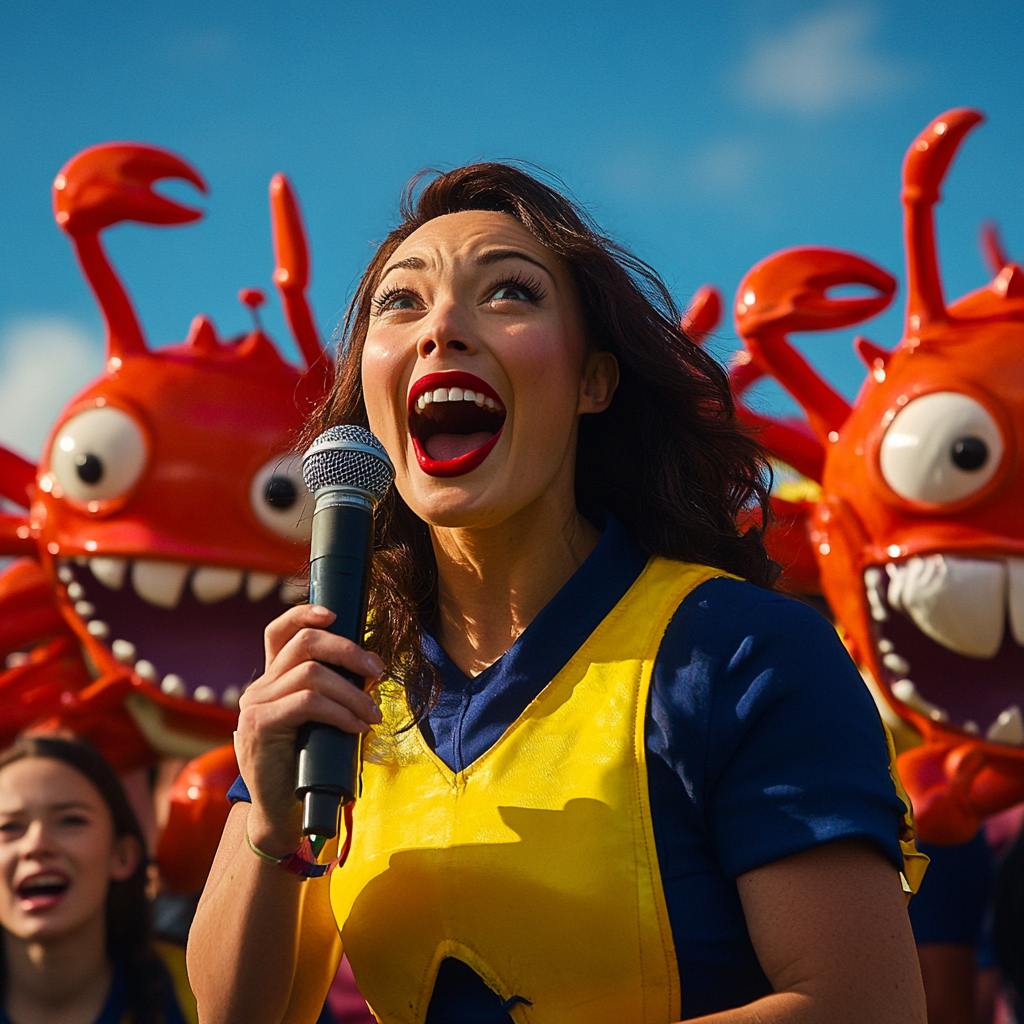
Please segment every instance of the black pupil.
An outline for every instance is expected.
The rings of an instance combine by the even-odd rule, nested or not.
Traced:
[[[292,480],[285,476],[275,475],[266,484],[264,493],[267,503],[276,509],[284,510],[293,507],[298,497],[297,488]]]
[[[988,446],[982,439],[972,436],[967,436],[959,439],[953,443],[951,450],[951,456],[954,463],[960,468],[967,471],[977,470],[984,465],[988,457]]]
[[[102,478],[104,469],[102,461],[93,453],[82,453],[75,457],[76,472],[82,481],[88,484],[96,484]]]

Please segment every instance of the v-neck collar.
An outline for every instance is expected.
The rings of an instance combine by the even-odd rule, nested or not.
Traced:
[[[428,745],[453,772],[461,772],[494,744],[536,696],[551,681],[629,589],[646,565],[647,555],[630,539],[618,521],[607,515],[603,535],[588,558],[540,612],[502,657],[474,678],[463,673],[429,632],[423,631],[424,652],[441,674],[441,693],[435,704],[421,721],[420,729]]]

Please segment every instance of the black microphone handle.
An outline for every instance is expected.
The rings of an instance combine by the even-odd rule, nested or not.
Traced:
[[[373,515],[369,508],[361,504],[324,504],[313,515],[310,573],[310,603],[322,605],[337,614],[327,631],[362,644],[365,632],[373,535]],[[296,795],[303,803],[303,834],[332,837],[337,834],[340,804],[354,800],[356,753],[359,736],[321,723],[307,722],[297,733]],[[332,669],[361,689],[363,680],[332,664]]]

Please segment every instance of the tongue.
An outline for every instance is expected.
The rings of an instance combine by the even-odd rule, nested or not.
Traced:
[[[424,446],[428,455],[435,461],[448,461],[472,452],[483,445],[493,436],[493,432],[482,431],[463,434],[449,433],[441,433],[435,434],[428,438]]]

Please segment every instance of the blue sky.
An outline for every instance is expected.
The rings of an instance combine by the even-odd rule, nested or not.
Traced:
[[[87,145],[114,139],[147,141],[174,149],[197,167],[211,186],[203,222],[170,230],[125,224],[104,235],[153,345],[181,341],[194,314],[207,312],[227,337],[250,325],[235,295],[246,285],[273,291],[267,188],[272,173],[285,170],[298,190],[312,244],[314,309],[325,335],[329,335],[373,246],[393,223],[401,186],[419,168],[512,157],[530,160],[561,177],[604,227],[659,270],[682,302],[703,282],[716,283],[730,301],[745,270],[772,251],[800,243],[852,248],[903,277],[898,171],[907,145],[932,117],[953,106],[976,106],[989,119],[969,137],[947,181],[938,223],[947,295],[956,296],[987,280],[975,238],[984,218],[997,218],[1011,253],[1024,258],[1024,131],[1024,5],[1018,0],[897,0],[839,3],[749,0],[660,3],[410,3],[56,3],[11,1],[0,6],[0,239],[0,440],[35,457],[47,427],[71,393],[100,370],[101,323],[66,239],[51,220],[50,183],[62,164]],[[846,332],[800,339],[830,381],[852,396],[864,375]],[[888,347],[900,337],[902,295],[892,310],[863,329]],[[272,335],[292,352],[273,294],[264,315]],[[723,355],[737,345],[728,321],[715,343]],[[787,406],[769,387],[760,399],[771,410]]]

